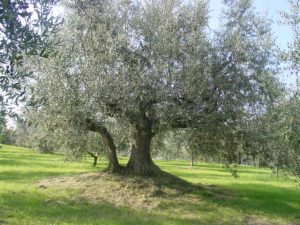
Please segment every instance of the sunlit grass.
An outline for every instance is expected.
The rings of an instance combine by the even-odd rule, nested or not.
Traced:
[[[231,198],[217,198],[206,193],[196,193],[192,202],[183,202],[180,197],[164,202],[156,209],[148,212],[143,210],[126,207],[118,207],[105,201],[91,202],[85,200],[73,202],[75,191],[69,190],[64,191],[42,190],[38,187],[37,182],[42,179],[60,176],[72,175],[80,173],[100,171],[107,164],[101,160],[97,168],[92,168],[92,159],[88,157],[80,162],[64,162],[64,156],[39,154],[27,149],[3,145],[0,151],[0,224],[121,224],[179,224],[248,224],[247,220],[259,218],[262,224],[272,224],[264,221],[268,220],[280,224],[293,224],[300,215],[300,192],[291,178],[283,176],[278,178],[272,175],[271,170],[259,168],[242,166],[238,167],[239,179],[234,179],[228,170],[219,164],[208,164],[200,163],[191,168],[187,161],[155,161],[162,169],[192,183],[207,185],[215,185],[219,188],[233,193]],[[122,158],[120,162],[125,163],[126,159]]]

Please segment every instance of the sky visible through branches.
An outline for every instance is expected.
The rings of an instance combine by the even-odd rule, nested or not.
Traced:
[[[254,0],[254,5],[259,13],[266,14],[266,16],[272,20],[272,28],[274,33],[274,37],[277,39],[277,43],[278,47],[282,49],[287,49],[288,43],[292,41],[293,37],[292,31],[288,26],[280,24],[281,17],[280,14],[281,11],[289,11],[289,4],[287,0]],[[219,26],[222,9],[225,6],[221,3],[225,0],[210,0],[210,14],[209,25],[211,30],[218,30]],[[285,83],[287,87],[295,87],[296,83],[296,77],[291,75],[287,72],[283,72],[286,70],[281,70],[283,71],[279,74],[279,78],[281,82]],[[55,15],[61,15],[64,11],[62,7],[58,7],[54,12]],[[12,118],[8,118],[8,127],[16,127]],[[20,107],[17,107],[16,111],[20,111],[17,109]]]
[[[287,49],[288,43],[292,41],[293,37],[292,31],[288,26],[280,24],[281,17],[280,14],[281,11],[289,11],[289,4],[287,0],[254,0],[254,5],[259,13],[266,14],[266,16],[272,20],[272,29],[274,33],[274,37],[276,37],[278,47],[282,49]],[[218,29],[220,19],[220,15],[222,11],[223,6],[222,2],[225,0],[210,0],[210,25],[211,29]],[[297,78],[287,73],[283,72],[278,75],[280,80],[280,81],[284,83],[289,87],[290,86],[294,87]]]

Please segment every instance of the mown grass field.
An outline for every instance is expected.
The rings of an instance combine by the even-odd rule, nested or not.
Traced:
[[[82,190],[73,190],[77,183],[61,188],[44,188],[38,184],[41,180],[56,177],[72,176],[77,174],[89,172],[97,172],[106,166],[101,160],[97,168],[92,168],[92,159],[88,158],[80,162],[72,163],[64,161],[62,156],[38,154],[30,150],[17,147],[1,145],[0,154],[0,224],[32,225],[57,224],[118,224],[122,225],[145,224],[172,224],[176,225],[187,224],[201,225],[228,224],[266,225],[273,224],[300,224],[300,191],[292,179],[284,176],[278,178],[272,175],[271,170],[244,166],[238,168],[240,179],[234,179],[225,167],[218,164],[199,164],[190,169],[189,163],[182,161],[155,161],[162,169],[185,180],[195,184],[202,184],[207,188],[185,196],[177,195],[169,196],[165,199],[158,196],[159,201],[156,207],[147,210],[137,207],[133,207],[129,204],[117,205],[101,198],[94,201],[82,198],[75,198]],[[215,188],[230,193],[228,196],[216,195]],[[93,182],[94,190],[101,190],[102,184]]]

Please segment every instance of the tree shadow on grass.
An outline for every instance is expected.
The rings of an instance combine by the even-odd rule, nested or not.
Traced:
[[[214,198],[212,202],[221,207],[229,207],[235,210],[239,210],[246,214],[255,214],[268,216],[272,218],[284,218],[292,220],[300,216],[300,191],[296,189],[285,188],[267,184],[235,184],[238,186],[235,187],[238,198],[226,198],[222,199]]]
[[[42,158],[40,159],[35,161],[33,160],[27,159],[29,160],[19,159],[0,159],[0,166],[11,167],[26,167],[29,169],[36,168],[49,168],[53,169],[58,168],[65,168],[68,163],[74,163],[72,162],[66,162],[61,159],[60,163],[56,163],[60,160],[48,160],[48,158],[44,159]],[[101,165],[101,166],[105,163],[106,165],[106,162],[101,162],[103,161],[99,162],[98,161],[98,166]],[[90,165],[92,168],[92,162],[90,162],[90,164],[86,165],[88,166]],[[79,162],[81,161],[77,161],[77,163]]]
[[[191,193],[197,195],[213,205],[210,207],[217,209],[222,208],[227,209],[229,208],[240,212],[245,215],[251,214],[263,216],[270,218],[274,218],[287,219],[291,221],[300,216],[300,190],[296,189],[280,187],[269,184],[235,184],[234,191],[228,188],[220,187],[213,185],[198,185],[190,183],[166,172],[163,172],[156,181],[156,185],[159,186],[171,188],[182,191],[182,193]],[[191,212],[197,213],[199,209],[199,202],[191,203],[187,206]],[[201,177],[202,174],[192,174],[180,173],[181,176],[188,177],[191,175],[195,175],[197,177]],[[218,176],[213,176],[215,180]],[[221,178],[224,175],[220,175]]]
[[[48,178],[63,175],[69,175],[73,173],[60,172],[42,171],[35,172],[31,171],[26,172],[18,171],[3,171],[5,172],[0,172],[0,181],[7,182],[16,182],[21,183],[19,182],[24,182],[28,183],[28,182],[45,178]]]
[[[44,158],[35,161],[31,159],[32,160],[28,159],[26,160],[23,158],[17,159],[13,159],[8,158],[4,159],[0,159],[0,165],[3,166],[10,167],[23,166],[34,167],[41,166],[45,167],[50,166],[53,168],[58,168],[63,166],[59,165],[55,165],[55,161],[56,163],[57,161],[53,160],[53,161],[46,159],[42,159]]]
[[[93,204],[84,200],[79,201],[75,201],[69,198],[59,197],[55,197],[48,199],[49,196],[39,193],[27,191],[29,192],[17,193],[8,193],[0,195],[0,200],[1,206],[6,206],[1,208],[0,209],[4,211],[1,217],[3,224],[75,224],[86,224],[125,225],[143,224],[148,225],[164,224],[185,225],[193,225],[216,224],[211,220],[200,221],[192,218],[180,218],[180,215],[172,214],[168,215],[164,215],[121,207],[117,207],[113,205],[103,201],[98,202]],[[217,224],[226,224],[221,222]]]
[[[235,224],[227,218],[216,219],[215,216],[224,210],[225,212],[242,217],[248,214],[260,215],[272,218],[276,217],[283,218],[294,218],[299,215],[300,193],[296,190],[281,188],[275,186],[251,184],[244,185],[240,184],[236,187],[237,195],[231,191],[226,192],[225,188],[220,188],[213,186],[198,185],[192,184],[173,175],[162,171],[159,175],[149,178],[140,177],[129,174],[119,175],[107,175],[118,180],[132,179],[137,183],[142,183],[150,180],[161,191],[156,194],[165,201],[152,211],[147,212],[142,210],[123,207],[118,207],[110,203],[101,200],[93,202],[80,198],[73,198],[73,195],[65,194],[49,189],[46,193],[35,188],[22,192],[8,192],[0,193],[0,212],[2,207],[4,212],[0,219],[10,224],[76,224],[128,224],[132,225],[137,224],[172,224],[179,225],[230,224]],[[16,180],[23,179],[28,180],[38,177],[42,178],[59,175],[55,173],[39,173],[35,174],[31,172],[26,175],[15,173],[17,174],[8,173],[4,176],[9,180],[9,176]],[[166,188],[176,190],[176,195],[171,195],[163,191]],[[98,179],[99,173],[95,173],[95,175],[87,179]],[[202,217],[199,218],[199,214],[210,214],[210,216]],[[183,198],[186,195],[192,196],[192,200]],[[188,215],[188,218],[181,215]],[[101,188],[101,184],[96,188]],[[172,212],[177,209],[177,213]]]
[[[230,173],[226,171],[221,171],[225,173],[226,174],[210,174],[204,173],[206,174],[198,173],[193,173],[187,172],[177,171],[173,173],[180,177],[191,178],[195,178],[199,179],[204,178],[223,179],[226,177],[229,179],[235,180],[234,179]]]
[[[183,204],[175,200],[178,196],[173,196],[174,203],[170,202],[161,208],[161,210],[170,210],[178,208],[185,212],[193,213],[192,218],[187,219],[183,219],[179,213],[165,215],[160,215],[156,213],[149,213],[115,206],[109,203],[101,201],[94,204],[87,201],[75,202],[68,198],[56,197],[54,200],[50,197],[37,191],[33,192],[16,193],[10,192],[0,193],[0,220],[5,220],[9,224],[60,224],[64,223],[75,224],[186,224],[215,224],[215,218],[208,218],[204,220],[195,219],[194,215],[214,211],[225,209],[232,209],[243,214],[259,214],[271,217],[294,218],[300,215],[300,191],[263,184],[235,184],[236,196],[227,195],[221,188],[216,188],[192,184],[168,173],[162,172],[159,176],[152,178],[155,185],[160,189],[168,188],[179,192],[179,194],[191,194],[205,199],[204,203],[210,205],[210,207],[204,206],[200,201],[190,202]],[[20,171],[4,171],[0,173],[0,181],[17,183],[29,183],[34,180],[43,179],[60,175],[69,175],[72,173],[55,171],[32,171],[24,172]],[[28,165],[29,170],[36,165],[45,166],[44,162],[40,163],[41,160],[48,160],[48,158],[40,155],[36,156],[24,156],[24,160],[33,160],[31,164],[20,160],[20,163]],[[199,174],[195,174],[187,172],[179,172],[175,174],[183,177],[224,179],[224,175]],[[163,198],[168,196],[163,192],[158,191],[157,194]],[[142,182],[146,178],[136,176],[137,182]],[[226,222],[221,220],[217,224],[225,224]],[[5,206],[3,216],[1,207]],[[121,179],[125,179],[129,178],[121,175]],[[232,176],[228,173],[228,178]]]
[[[172,171],[172,169],[177,168],[174,172],[175,174],[179,173],[178,168],[180,168],[180,170],[185,169],[187,175],[188,174],[201,174],[210,172],[210,174],[213,173],[231,174],[230,169],[220,165],[205,165],[198,164],[200,165],[194,165],[193,167],[189,167],[191,166],[187,164],[186,165],[170,162],[170,164],[169,165],[165,164],[159,162],[158,165],[163,169]],[[240,166],[239,166],[235,168],[237,170],[238,174],[244,174],[257,176],[258,175],[272,175],[272,171],[270,170],[259,170],[258,168],[251,170],[251,168]]]

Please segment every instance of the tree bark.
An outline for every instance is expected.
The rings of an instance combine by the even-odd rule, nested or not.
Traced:
[[[238,159],[237,164],[241,165],[242,163],[242,155],[239,151],[237,154],[238,154]]]
[[[99,156],[94,154],[94,153],[88,151],[88,152],[91,156],[92,158],[93,156],[94,161],[93,162],[93,166],[96,167],[98,158]]]
[[[120,165],[117,157],[116,148],[112,137],[106,128],[107,127],[97,125],[94,123],[90,123],[90,127],[89,125],[91,131],[99,133],[103,139],[104,144],[107,146],[107,155],[109,163],[108,168],[108,172],[113,173],[117,173],[122,171],[122,169],[121,165]]]
[[[93,166],[96,167],[97,163],[98,157],[94,157],[94,159]]]
[[[194,165],[194,157],[192,152],[191,159],[191,167],[195,166]]]
[[[134,173],[139,175],[146,176],[151,176],[155,174],[159,171],[159,168],[153,163],[151,155],[150,150],[151,141],[154,135],[152,131],[151,124],[150,122],[146,120],[141,123],[136,125],[135,127],[134,138],[134,145],[132,146],[131,153],[127,166],[128,169]]]

